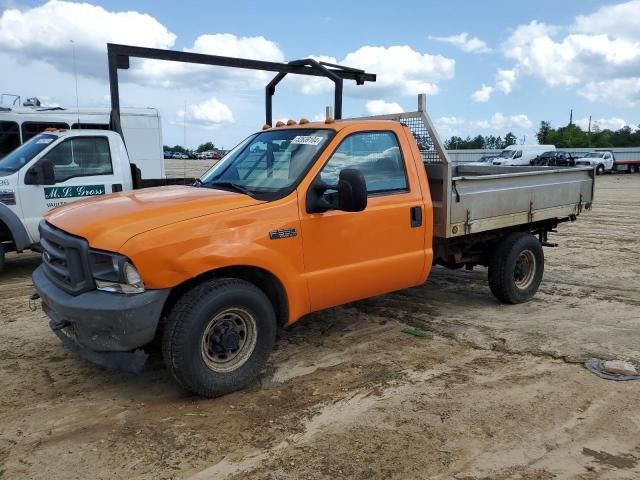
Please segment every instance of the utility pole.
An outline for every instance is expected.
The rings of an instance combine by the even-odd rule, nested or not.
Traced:
[[[589,135],[591,131],[591,126],[592,116],[590,114],[589,118],[588,131]]]
[[[572,121],[573,113],[573,109],[571,109],[570,112],[569,126],[571,126],[573,124]]]

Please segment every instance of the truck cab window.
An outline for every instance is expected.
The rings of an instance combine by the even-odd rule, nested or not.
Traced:
[[[49,160],[53,166],[56,183],[62,182],[71,178],[78,177],[112,174],[113,170],[109,147],[107,138],[101,137],[81,137],[71,139],[61,143],[43,157],[43,159]]]
[[[4,121],[0,121],[0,159],[20,145],[20,136],[18,124],[16,122]]]
[[[346,138],[336,150],[321,172],[321,177],[324,182],[334,185],[338,183],[339,172],[346,168],[355,168],[361,171],[365,178],[369,195],[389,194],[409,191],[402,157],[396,136],[391,132],[363,132],[354,134]]]
[[[515,155],[514,158],[521,158],[522,156],[522,151],[520,150],[518,150]]]

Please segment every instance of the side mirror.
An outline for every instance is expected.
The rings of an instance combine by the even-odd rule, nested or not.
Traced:
[[[46,159],[42,159],[34,166],[27,171],[25,176],[24,183],[28,185],[55,185],[55,175],[52,162]]]
[[[366,208],[368,199],[366,183],[364,176],[358,169],[345,169],[339,172],[339,180],[337,185],[330,185],[321,180],[319,175],[311,185],[307,193],[306,202],[306,207],[307,213],[322,213],[332,209],[350,212],[357,212],[362,211]],[[327,190],[333,190],[335,193],[326,194]]]
[[[359,212],[366,209],[368,196],[367,193],[366,181],[361,171],[356,169],[344,169],[339,173],[338,192],[338,209],[349,212]]]

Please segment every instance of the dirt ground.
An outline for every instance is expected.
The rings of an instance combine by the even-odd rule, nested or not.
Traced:
[[[305,479],[589,479],[640,479],[640,382],[613,382],[600,379],[584,369],[580,363],[592,356],[640,361],[640,271],[640,174],[597,177],[595,208],[572,224],[562,224],[553,238],[561,246],[545,250],[547,261],[543,287],[532,302],[515,306],[499,305],[489,292],[484,268],[468,272],[436,268],[426,285],[314,314],[282,333],[268,368],[251,388],[222,398],[207,401],[186,394],[173,384],[156,353],[139,376],[105,371],[66,352],[50,331],[42,310],[30,311],[28,297],[32,292],[29,274],[39,262],[35,255],[12,256],[0,278],[0,478],[5,479]],[[426,339],[400,332],[408,324],[430,332]]]

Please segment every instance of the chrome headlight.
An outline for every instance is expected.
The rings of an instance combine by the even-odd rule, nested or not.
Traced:
[[[90,250],[90,256],[91,270],[98,290],[116,293],[129,294],[143,293],[145,290],[144,284],[138,272],[128,258],[118,254],[94,250]]]

